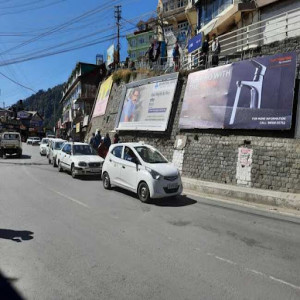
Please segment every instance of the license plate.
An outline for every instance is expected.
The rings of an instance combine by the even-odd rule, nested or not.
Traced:
[[[176,189],[178,186],[178,184],[176,183],[171,183],[167,185],[168,189]]]
[[[100,169],[92,168],[90,170],[91,173],[100,173]]]

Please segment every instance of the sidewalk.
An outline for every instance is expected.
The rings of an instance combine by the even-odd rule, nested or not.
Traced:
[[[248,202],[269,205],[277,207],[300,210],[300,194],[289,193],[246,187],[236,186],[212,182],[203,181],[189,178],[185,177],[182,177],[182,181],[184,189],[187,190],[194,191],[205,197],[205,195],[214,196],[219,196],[229,198],[232,200],[240,200]]]

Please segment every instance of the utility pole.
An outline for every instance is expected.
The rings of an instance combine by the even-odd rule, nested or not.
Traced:
[[[117,30],[117,66],[119,66],[120,62],[120,30],[121,11],[121,5],[117,5],[116,7],[115,5],[115,12],[114,16],[116,20]]]

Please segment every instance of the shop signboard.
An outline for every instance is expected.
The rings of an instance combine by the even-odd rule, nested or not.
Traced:
[[[100,88],[98,90],[95,107],[94,110],[92,118],[104,115],[106,110],[107,105],[110,93],[113,84],[113,80],[111,75],[109,78],[108,78],[100,84]]]
[[[179,124],[180,129],[207,128],[248,129],[287,130],[291,128],[297,56],[295,52],[278,54],[272,56],[260,57],[202,71],[191,73],[188,78]]]
[[[27,119],[31,117],[31,114],[28,112],[24,111],[20,111],[17,113],[17,117],[20,119]]]
[[[188,41],[188,53],[190,53],[198,49],[202,46],[202,33],[201,33],[197,35],[192,38]]]
[[[165,131],[167,128],[172,105],[177,84],[178,78],[178,73],[171,74],[158,77],[129,84],[126,87],[126,91],[123,96],[123,101],[120,108],[117,129],[120,130],[130,130],[153,131]]]

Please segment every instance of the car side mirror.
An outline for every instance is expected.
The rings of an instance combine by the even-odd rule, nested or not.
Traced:
[[[133,157],[132,160],[132,162],[136,164],[136,165],[140,164],[139,160],[135,157]]]
[[[71,155],[71,151],[66,151],[66,154]]]

